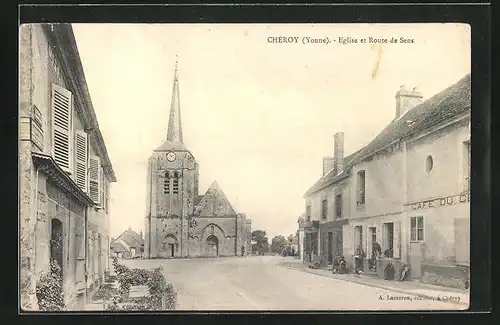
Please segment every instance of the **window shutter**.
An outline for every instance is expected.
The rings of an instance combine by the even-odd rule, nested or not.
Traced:
[[[100,173],[101,169],[100,164],[100,158],[96,156],[91,156],[89,160],[89,193],[91,198],[95,203],[100,204]]]
[[[401,258],[401,225],[400,221],[396,221],[395,223],[394,221],[394,228],[393,247],[393,257],[396,258]]]
[[[354,226],[352,232],[353,230],[353,237],[354,241],[353,246],[353,252],[355,255],[357,248],[358,248],[360,239],[359,238],[359,233],[356,226]]]
[[[71,156],[71,149],[70,142],[71,144],[72,102],[72,95],[70,91],[62,87],[52,84],[52,91],[51,101],[52,109],[52,153],[55,161],[64,171],[71,172],[71,165],[72,161]]]
[[[384,254],[385,250],[386,250],[390,247],[389,246],[387,235],[387,224],[383,223],[385,224],[382,224],[382,234],[381,236],[382,240],[381,244],[382,248],[382,254]]]
[[[87,173],[88,151],[88,140],[87,133],[78,129],[75,134],[75,142],[76,154],[75,171],[76,177],[75,177],[77,185],[85,192],[87,192],[88,180]]]
[[[99,201],[104,208],[104,181],[105,183],[104,173],[102,169],[100,169],[99,189],[100,191],[100,201]]]
[[[371,258],[372,254],[372,249],[373,245],[372,238],[372,234],[370,228],[368,228],[368,231],[366,235],[367,237],[367,248],[366,250],[368,259],[369,258]]]
[[[362,227],[362,248],[365,255],[367,254],[367,238],[368,233],[367,229],[368,229],[366,225]]]

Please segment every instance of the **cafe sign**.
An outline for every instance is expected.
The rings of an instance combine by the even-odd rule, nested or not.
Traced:
[[[469,193],[465,194],[458,195],[445,197],[429,200],[407,204],[405,204],[413,210],[419,210],[423,209],[440,207],[445,206],[452,205],[469,202],[470,200],[470,194]]]

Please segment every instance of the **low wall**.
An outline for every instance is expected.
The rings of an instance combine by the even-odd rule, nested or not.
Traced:
[[[423,264],[422,267],[422,275],[421,282],[425,283],[457,288],[463,289],[469,287],[470,280],[469,278],[469,266],[449,265]]]

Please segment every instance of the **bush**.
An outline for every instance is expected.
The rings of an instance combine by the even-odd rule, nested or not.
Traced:
[[[120,287],[120,294],[112,298],[111,303],[107,310],[113,311],[122,310],[173,310],[176,306],[176,294],[171,284],[167,284],[164,276],[161,271],[161,267],[152,270],[142,269],[131,269],[118,263],[118,259],[114,258],[113,263]],[[136,286],[138,285],[147,285],[149,288],[149,296],[140,298],[126,299],[131,286]],[[162,309],[162,297],[164,297],[164,306]]]
[[[61,311],[65,309],[64,299],[63,294],[63,284],[62,271],[60,267],[56,261],[51,260],[50,267],[50,271],[42,275],[36,285],[36,297],[38,301],[39,309],[42,311]]]

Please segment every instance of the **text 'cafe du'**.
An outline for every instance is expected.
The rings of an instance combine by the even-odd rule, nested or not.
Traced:
[[[407,204],[407,206],[410,206],[412,210],[417,210],[421,209],[432,208],[441,206],[452,205],[461,203],[465,203],[470,201],[470,194],[467,194],[452,196],[423,201],[415,203]]]

